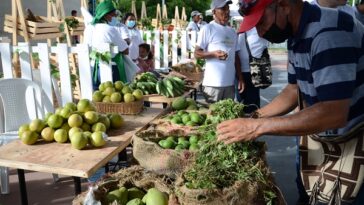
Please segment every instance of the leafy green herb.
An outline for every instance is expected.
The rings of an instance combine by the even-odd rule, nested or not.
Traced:
[[[231,99],[225,99],[227,100],[222,100],[211,105],[210,106],[211,114],[207,120],[206,123],[211,124],[217,124],[223,121],[237,118],[245,116],[244,115],[244,104],[239,103],[234,101]]]
[[[69,17],[65,18],[65,21],[69,29],[70,28],[75,29],[79,26],[79,22],[76,18],[72,17]]]

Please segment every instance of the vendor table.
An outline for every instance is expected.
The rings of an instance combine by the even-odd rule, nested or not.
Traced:
[[[75,183],[75,194],[79,194],[81,191],[80,177],[87,178],[91,176],[100,168],[106,164],[115,156],[129,145],[132,137],[135,133],[144,129],[148,126],[149,122],[163,114],[164,109],[154,108],[145,108],[145,110],[138,115],[124,115],[125,124],[121,129],[109,131],[109,140],[105,146],[101,148],[91,148],[83,150],[79,150],[73,149],[69,143],[65,144],[53,143],[38,143],[34,145],[25,145],[20,140],[16,140],[10,143],[0,147],[0,166],[9,167],[18,169],[18,174],[22,205],[28,204],[25,181],[24,170],[27,170],[73,176]]]

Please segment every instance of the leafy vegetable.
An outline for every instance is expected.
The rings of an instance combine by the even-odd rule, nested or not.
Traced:
[[[222,100],[211,105],[210,106],[211,114],[206,122],[208,123],[206,124],[215,124],[219,123],[223,121],[237,118],[245,116],[244,115],[244,104],[239,103],[234,101],[231,99],[225,99],[227,100]]]
[[[79,22],[76,18],[72,17],[69,17],[65,18],[65,23],[67,24],[68,28],[70,28],[74,29],[78,27],[79,26]]]
[[[205,133],[203,141],[199,150],[196,154],[196,159],[194,163],[184,174],[184,177],[186,181],[186,186],[191,189],[207,189],[222,188],[232,186],[237,181],[259,182],[265,187],[263,191],[265,200],[268,205],[276,196],[273,190],[273,187],[269,179],[270,173],[261,157],[264,150],[264,143],[255,141],[241,143],[237,143],[226,145],[223,143],[216,141],[216,135],[214,126],[207,127],[206,125],[204,133]]]

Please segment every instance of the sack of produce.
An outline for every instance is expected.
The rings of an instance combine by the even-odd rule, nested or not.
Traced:
[[[175,204],[173,192],[173,181],[167,177],[158,175],[154,173],[148,172],[143,168],[139,166],[135,166],[121,170],[116,173],[111,175],[100,181],[94,186],[90,187],[89,191],[79,194],[73,201],[73,205],[82,205],[93,204],[110,205],[108,204],[117,205],[173,205]]]
[[[249,142],[226,145],[213,139],[217,136],[212,132],[208,132],[205,137],[210,138],[209,142],[203,144],[196,153],[195,160],[180,176],[177,180],[175,190],[177,194],[178,200],[181,205],[240,205],[263,204],[279,204],[281,198],[278,190],[274,184],[272,176],[265,161],[265,144],[261,142]]]
[[[150,171],[153,171],[159,174],[164,174],[171,177],[175,177],[182,172],[187,165],[191,163],[195,151],[199,149],[199,137],[195,135],[186,136],[183,130],[176,130],[173,132],[167,134],[163,132],[156,130],[147,130],[134,135],[133,140],[133,154],[134,158],[138,161],[140,165]]]

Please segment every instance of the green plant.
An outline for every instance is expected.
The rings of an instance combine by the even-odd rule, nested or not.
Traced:
[[[69,28],[75,29],[79,26],[79,22],[76,18],[72,17],[67,17],[66,19],[65,17],[65,22],[67,25],[69,29],[71,29]]]
[[[161,19],[161,24],[164,26],[172,24],[171,23],[171,19],[166,18],[162,18],[164,19]]]
[[[152,26],[152,22],[151,18],[147,17],[145,18],[140,19],[139,23],[144,30],[154,30],[154,26]]]

